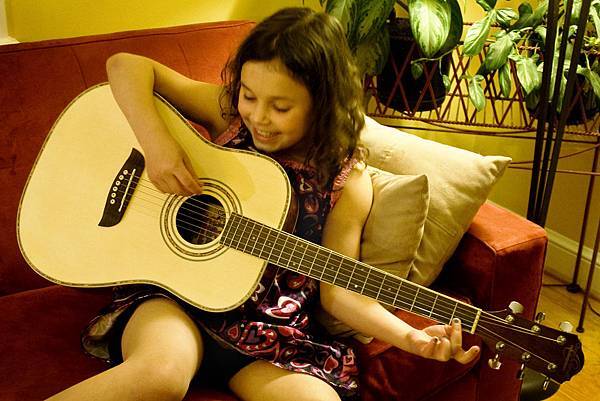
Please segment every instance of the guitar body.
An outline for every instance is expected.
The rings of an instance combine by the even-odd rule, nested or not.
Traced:
[[[115,101],[108,85],[100,85],[83,93],[69,105],[56,122],[48,136],[31,173],[21,200],[18,219],[18,238],[23,255],[34,270],[49,280],[63,285],[87,287],[108,286],[130,283],[151,283],[162,287],[199,308],[210,311],[225,311],[240,305],[252,294],[265,268],[265,261],[219,244],[215,237],[196,244],[185,236],[187,227],[181,220],[181,212],[195,207],[191,198],[163,194],[156,189],[142,171],[141,178],[132,179],[133,169],[138,175],[143,169],[143,158],[129,165],[123,165],[130,155],[142,149]],[[186,120],[161,98],[156,97],[156,106],[174,137],[186,151],[205,189],[200,204],[208,200],[227,213],[240,213],[276,229],[282,228],[292,201],[291,187],[284,170],[272,159],[249,152],[222,148],[207,141],[188,124]]]

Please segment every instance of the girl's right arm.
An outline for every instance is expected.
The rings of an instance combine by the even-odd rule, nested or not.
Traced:
[[[159,63],[144,57],[120,52],[107,60],[107,73],[112,92],[144,151],[146,158],[146,164],[149,177],[158,189],[166,193],[174,193],[188,195],[201,192],[201,186],[198,181],[185,152],[173,138],[154,107],[153,91],[158,92],[187,117],[202,124],[207,128],[213,137],[226,129],[227,122],[222,118],[218,99],[222,87],[192,80]]]

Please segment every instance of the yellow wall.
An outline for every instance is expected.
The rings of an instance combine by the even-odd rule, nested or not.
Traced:
[[[243,19],[260,20],[281,7],[290,6],[318,6],[318,0],[259,0],[124,0],[5,0],[9,35],[21,42],[105,33],[144,28],[162,27],[202,22]]]

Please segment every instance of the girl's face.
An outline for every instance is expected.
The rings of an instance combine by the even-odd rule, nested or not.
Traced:
[[[291,76],[279,59],[268,61],[248,61],[242,66],[241,75],[241,87],[239,95],[238,110],[245,124],[250,131],[256,148],[266,153],[280,153],[298,160],[304,161],[308,145],[304,139],[308,130],[312,108],[312,98],[306,87]]]

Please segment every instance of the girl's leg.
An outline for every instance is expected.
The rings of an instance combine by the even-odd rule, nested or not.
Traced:
[[[306,374],[292,372],[278,367],[267,362],[258,360],[243,368],[230,379],[229,384],[230,389],[240,398],[245,401],[286,401],[290,400],[301,401],[340,401],[339,396],[331,386],[319,378]]]
[[[50,398],[51,401],[68,400],[182,400],[186,393],[189,385],[201,362],[202,354],[202,340],[200,332],[191,318],[174,301],[164,298],[155,298],[144,302],[138,306],[125,327],[122,338],[122,350],[124,362],[117,366],[88,379]]]

